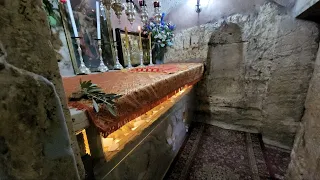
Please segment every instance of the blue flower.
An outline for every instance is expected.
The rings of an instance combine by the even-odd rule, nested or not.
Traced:
[[[175,25],[170,25],[168,26],[171,31],[173,31],[175,29]]]
[[[161,20],[161,24],[165,23],[164,22],[165,13],[162,13]]]

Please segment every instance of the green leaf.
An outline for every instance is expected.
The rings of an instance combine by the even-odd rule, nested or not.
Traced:
[[[88,88],[88,93],[101,93],[101,89],[99,88],[90,88],[89,90]]]
[[[54,27],[57,25],[57,21],[56,20],[53,16],[49,16],[49,19],[48,17],[50,25]]]
[[[96,85],[98,84],[94,84],[90,81],[92,80],[86,81],[82,81],[80,78],[80,83],[81,91],[85,96],[82,97],[84,98],[88,98],[92,99],[93,106],[96,112],[99,112],[99,103],[105,104],[107,108],[107,109],[113,116],[117,116],[117,114],[115,108],[115,102],[114,100],[121,97],[123,95],[113,94],[115,93],[108,94],[104,93],[101,88]]]
[[[117,114],[115,110],[114,106],[108,103],[106,103],[106,106],[108,110],[113,116],[117,116]]]
[[[96,112],[98,113],[99,111],[99,106],[95,100],[93,99],[92,98],[93,104],[93,106]]]

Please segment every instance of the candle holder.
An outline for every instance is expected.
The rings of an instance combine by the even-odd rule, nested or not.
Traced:
[[[117,43],[115,40],[114,44],[116,59],[116,60],[114,68],[116,70],[122,70],[123,68],[123,67],[119,61],[117,47]]]
[[[148,17],[147,6],[144,0],[143,0],[139,2],[141,8],[141,12],[140,17],[141,15],[141,20],[143,27],[147,24],[148,20]]]
[[[140,63],[139,67],[144,67],[145,65],[143,63],[143,50],[140,50]]]
[[[78,48],[77,49],[79,55],[80,61],[80,66],[79,68],[80,74],[89,74],[92,72],[88,69],[90,68],[87,68],[84,62],[82,55],[82,50],[80,44],[81,44],[80,41],[80,37],[75,37]]]
[[[100,64],[98,68],[98,71],[102,72],[106,72],[109,71],[108,67],[104,64],[102,56],[101,40],[102,39],[97,39],[98,43],[98,47],[100,60]]]
[[[160,12],[160,4],[157,0],[155,3],[154,1],[154,19],[156,23],[160,23],[161,22],[161,18],[162,16]]]
[[[126,0],[127,5],[126,6],[126,12],[125,10],[127,17],[127,18],[131,25],[132,25],[135,19],[135,11],[134,4],[132,0]]]
[[[149,62],[150,60],[149,65],[150,66],[154,66],[152,59],[152,50],[150,48],[149,53]]]
[[[127,59],[128,57],[127,62],[128,64],[126,68],[127,69],[133,68],[132,64],[131,63],[131,58],[129,49],[127,49],[126,53],[127,51]]]

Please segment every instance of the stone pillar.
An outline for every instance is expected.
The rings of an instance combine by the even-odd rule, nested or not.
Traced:
[[[56,58],[55,53],[50,41],[51,36],[46,14],[42,6],[42,0],[19,0],[15,1],[7,0],[0,0],[0,41],[3,45],[0,52],[0,80],[1,84],[0,95],[0,179],[66,179],[78,179],[84,177],[84,171],[72,126],[71,117],[67,107],[64,92]]]

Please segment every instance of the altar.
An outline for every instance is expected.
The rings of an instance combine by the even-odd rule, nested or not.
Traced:
[[[179,64],[167,64],[145,67],[139,67],[118,71],[114,71],[98,74],[70,77],[63,79],[66,95],[68,97],[79,88],[79,82],[90,80],[99,86],[106,93],[113,93],[123,95],[116,102],[117,116],[113,116],[110,112],[102,109],[97,113],[89,102],[85,100],[75,101],[69,101],[68,105],[71,110],[74,125],[74,129],[78,135],[78,141],[81,151],[81,155],[89,154],[92,158],[94,163],[94,178],[99,179],[148,179],[152,178],[161,179],[165,174],[171,163],[178,152],[186,136],[191,121],[193,117],[193,109],[194,105],[193,90],[194,86],[201,78],[204,70],[203,63],[181,63]]]

